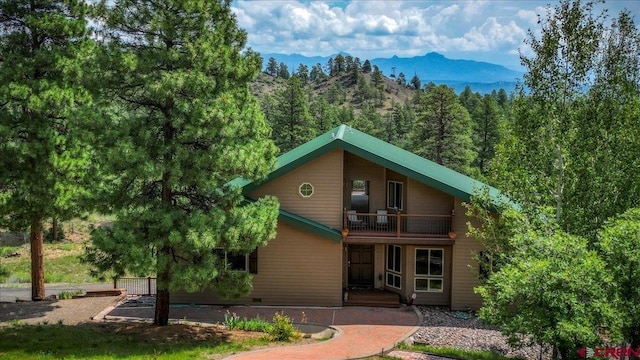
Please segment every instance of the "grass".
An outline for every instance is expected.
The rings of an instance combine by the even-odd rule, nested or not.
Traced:
[[[123,332],[124,324],[120,328],[105,324],[85,324],[74,326],[66,326],[61,324],[45,325],[22,325],[17,323],[6,327],[0,327],[0,358],[9,360],[14,359],[101,359],[206,359],[216,354],[228,354],[249,350],[254,347],[268,345],[267,340],[250,338],[239,340],[228,340],[224,335],[202,338],[192,331],[172,336],[155,332],[150,335],[148,330],[154,330],[150,324],[144,329],[133,329]],[[202,329],[186,327],[182,329]]]
[[[89,271],[90,267],[86,264],[80,263],[80,256],[84,249],[84,245],[80,243],[70,243],[44,244],[44,253],[45,283],[79,283],[98,282],[98,280],[90,276]],[[9,271],[8,282],[17,283],[30,283],[31,268],[29,250],[29,245],[24,245],[19,247],[12,247],[22,256],[2,259],[2,265]],[[50,254],[55,254],[55,256],[49,257]]]
[[[511,358],[507,357],[487,351],[472,351],[446,347],[437,347],[420,344],[415,344],[410,346],[399,344],[397,348],[405,350],[422,352],[434,355],[438,355],[452,358],[468,360],[509,360],[520,359],[518,358]]]
[[[61,299],[72,299],[74,295],[79,295],[83,293],[81,290],[77,290],[73,291],[63,291],[58,294],[58,298]]]

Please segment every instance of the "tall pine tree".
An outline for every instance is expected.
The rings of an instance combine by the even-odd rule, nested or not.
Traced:
[[[257,54],[245,49],[246,33],[239,29],[228,1],[195,2],[186,0],[148,1],[121,0],[106,9],[105,33],[110,47],[108,71],[111,96],[116,98],[120,116],[114,118],[105,140],[115,139],[104,156],[108,173],[105,202],[117,210],[117,218],[112,227],[98,230],[93,237],[93,247],[87,250],[87,257],[100,271],[113,270],[119,275],[126,273],[157,275],[157,292],[154,324],[162,326],[168,324],[170,291],[177,289],[193,291],[211,287],[224,297],[242,296],[251,290],[251,274],[233,269],[226,254],[248,254],[274,237],[278,205],[274,198],[267,198],[245,205],[240,190],[229,183],[236,178],[259,179],[265,176],[274,164],[276,149],[269,137],[270,132],[257,102],[248,89],[248,83],[260,71],[261,59]]]
[[[471,119],[467,110],[462,106],[453,90],[445,85],[430,87],[420,99],[415,122],[410,137],[409,150],[428,159],[457,171],[468,174],[471,172],[470,166],[476,155],[473,148]]]
[[[276,99],[278,104],[278,108],[276,112],[272,117],[273,137],[276,144],[282,153],[290,150],[301,144],[315,138],[315,128],[311,114],[309,109],[309,105],[305,91],[300,80],[296,75],[288,79],[284,89],[278,92]]]
[[[84,1],[2,1],[0,8],[0,226],[15,229],[30,229],[32,300],[41,300],[45,297],[43,253],[43,221],[53,218],[62,220],[76,215],[81,209],[79,202],[87,193],[86,180],[91,168],[90,148],[82,126],[91,119],[92,113],[86,109],[91,105],[92,97],[82,85],[81,75],[87,71],[85,61],[93,58],[94,48],[87,38],[86,16],[88,8]]]

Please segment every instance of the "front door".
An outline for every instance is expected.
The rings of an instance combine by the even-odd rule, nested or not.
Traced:
[[[354,245],[350,244],[348,247],[348,286],[351,288],[373,288],[374,284],[374,261],[373,263],[374,255],[374,249],[373,245]]]

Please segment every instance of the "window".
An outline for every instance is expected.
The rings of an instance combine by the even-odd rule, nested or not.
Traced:
[[[216,254],[219,259],[224,260],[227,268],[233,270],[243,271],[247,271],[252,274],[257,274],[257,253],[258,251],[257,248],[248,255],[243,254],[239,254],[230,252],[226,252],[222,249],[214,249],[214,254]]]
[[[303,197],[308,198],[306,197],[311,197],[313,194],[314,190],[313,186],[309,183],[302,183],[299,187],[299,194]]]
[[[400,289],[401,287],[401,247],[396,245],[387,245],[387,265],[386,282],[387,286],[388,286]]]
[[[415,283],[414,290],[424,292],[443,292],[444,258],[444,249],[416,249],[415,264]]]
[[[401,210],[403,209],[403,183],[395,181],[388,181],[387,207],[396,209]]]

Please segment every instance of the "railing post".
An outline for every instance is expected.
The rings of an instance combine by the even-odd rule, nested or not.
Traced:
[[[400,234],[401,222],[400,212],[397,211],[396,214],[396,234],[397,238],[400,238]]]
[[[150,296],[151,294],[151,277],[149,276],[147,277],[148,285],[148,290],[147,295]]]
[[[348,225],[347,210],[348,209],[344,208],[343,215],[343,225],[342,229],[344,229],[348,228]]]

